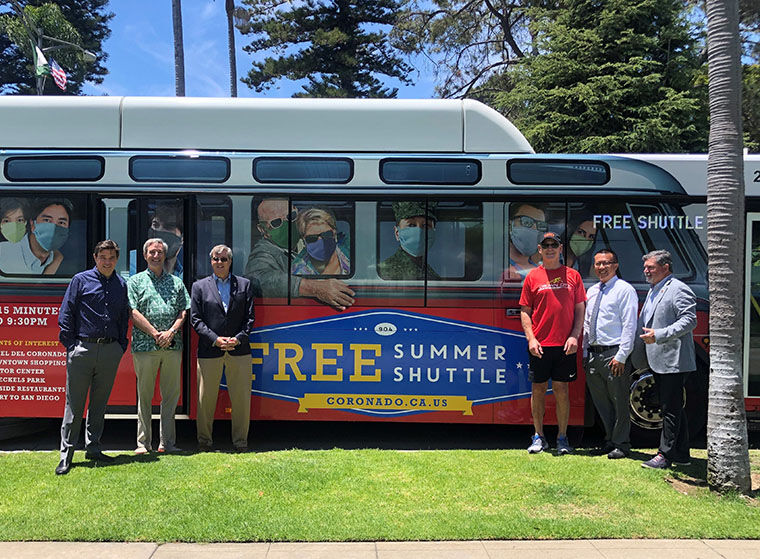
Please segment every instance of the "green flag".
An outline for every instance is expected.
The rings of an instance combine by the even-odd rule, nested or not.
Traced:
[[[35,46],[35,67],[37,76],[41,76],[50,75],[50,68],[46,58],[43,53],[39,47]]]

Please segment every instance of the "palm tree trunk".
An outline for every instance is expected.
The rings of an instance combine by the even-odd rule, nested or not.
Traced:
[[[230,86],[230,93],[231,97],[237,97],[236,57],[235,46],[235,30],[233,14],[234,12],[234,0],[226,0],[226,6],[228,37],[229,64]]]
[[[172,0],[173,33],[174,37],[175,65],[175,82],[176,96],[185,96],[185,76],[184,59],[183,36],[182,25],[181,4],[181,0]]]
[[[738,25],[738,0],[707,0],[710,128],[708,166],[708,192],[707,205],[710,315],[710,374],[707,437],[708,462],[707,481],[712,490],[749,493],[751,485],[743,385],[743,291],[738,287],[744,284],[744,199],[741,108],[741,67]]]

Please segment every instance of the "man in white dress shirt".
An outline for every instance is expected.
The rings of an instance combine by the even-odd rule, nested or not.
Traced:
[[[635,289],[617,275],[619,264],[615,252],[607,248],[597,251],[594,257],[594,270],[600,282],[590,287],[587,293],[588,300],[584,321],[584,339],[583,343],[586,367],[586,380],[591,396],[605,429],[605,444],[603,448],[609,459],[618,459],[627,456],[630,451],[630,425],[629,402],[631,366],[628,360],[633,348],[637,323],[638,299]]]

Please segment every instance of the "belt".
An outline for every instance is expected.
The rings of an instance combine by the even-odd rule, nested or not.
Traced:
[[[594,353],[599,353],[607,351],[607,350],[616,349],[620,346],[618,345],[610,345],[606,346],[602,345],[590,345],[588,350]]]
[[[116,338],[104,337],[78,337],[79,340],[89,343],[102,344],[109,344],[117,341]]]

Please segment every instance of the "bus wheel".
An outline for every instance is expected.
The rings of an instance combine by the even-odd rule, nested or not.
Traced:
[[[662,426],[662,419],[659,398],[655,385],[654,379],[651,372],[647,370],[640,370],[633,373],[630,395],[630,404],[631,420],[632,424],[642,429],[649,430],[659,430]]]

